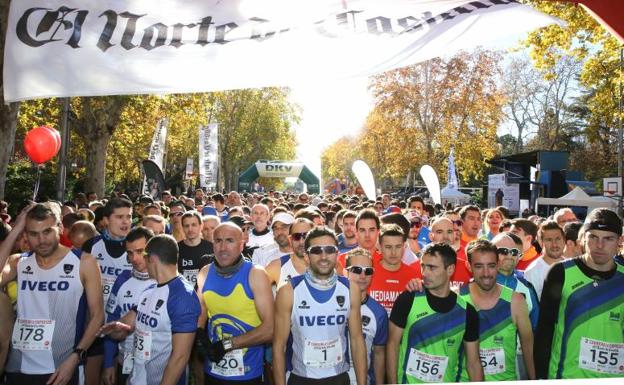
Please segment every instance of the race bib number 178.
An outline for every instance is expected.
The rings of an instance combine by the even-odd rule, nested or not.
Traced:
[[[53,336],[55,324],[55,320],[31,319],[17,319],[13,330],[12,339],[12,344],[15,349],[24,351],[29,350],[51,350],[51,344]]]

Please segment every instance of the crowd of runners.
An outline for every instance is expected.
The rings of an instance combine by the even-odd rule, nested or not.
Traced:
[[[24,203],[12,219],[3,201],[0,208],[0,381],[12,385],[220,384],[333,385],[624,377],[624,272],[622,219],[609,209],[594,209],[581,222],[570,208],[559,209],[549,219],[533,215],[514,218],[505,207],[482,209],[473,205],[450,207],[432,206],[416,195],[402,202],[384,194],[374,202],[361,197],[278,193],[206,193],[199,189],[185,197],[164,192],[160,201],[144,195],[132,200],[122,194],[99,199],[93,192],[66,202]]]

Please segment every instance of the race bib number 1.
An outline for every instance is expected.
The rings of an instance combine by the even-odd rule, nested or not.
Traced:
[[[445,374],[448,363],[448,357],[428,354],[415,349],[411,348],[406,370],[408,375],[415,377],[424,382],[442,382]]]
[[[133,351],[135,360],[147,361],[151,359],[151,354],[152,336],[151,331],[144,331],[136,328],[134,339],[134,347]]]
[[[318,368],[334,367],[343,361],[343,352],[340,339],[332,339],[334,340],[320,341],[306,340],[305,342],[303,355],[304,363],[307,366]]]
[[[506,368],[505,357],[504,349],[500,348],[488,348],[484,349],[480,349],[480,358],[482,367],[485,375],[493,375],[497,374],[504,373]]]
[[[241,376],[245,374],[244,362],[243,357],[243,353],[242,349],[236,349],[225,354],[223,358],[217,363],[212,362],[212,372],[219,375],[226,377]]]
[[[624,374],[624,344],[618,343],[610,343],[582,337],[580,344],[579,368],[603,374],[611,374],[620,375]]]
[[[12,339],[12,344],[15,349],[24,351],[29,350],[51,350],[51,344],[53,336],[55,324],[55,320],[17,319],[13,330]]]

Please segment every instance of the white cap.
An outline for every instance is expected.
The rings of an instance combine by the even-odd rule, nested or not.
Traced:
[[[281,212],[276,214],[273,218],[271,225],[271,228],[276,222],[280,222],[283,223],[287,225],[291,225],[295,220],[295,218],[290,214],[285,212]]]

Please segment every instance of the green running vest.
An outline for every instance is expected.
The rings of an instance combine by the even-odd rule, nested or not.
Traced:
[[[502,285],[502,290],[498,301],[493,308],[486,310],[477,309],[479,317],[480,353],[480,358],[486,381],[497,381],[516,380],[516,360],[517,338],[517,329],[512,320],[511,309],[511,302],[513,294],[513,290]],[[464,286],[460,293],[463,299],[475,306],[469,294],[469,286]],[[466,359],[464,355],[461,382],[468,382],[469,378],[466,368]]]
[[[620,377],[624,376],[624,266],[616,264],[617,271],[613,277],[607,280],[597,281],[587,276],[581,271],[573,260],[563,262],[565,272],[557,323],[555,324],[549,368],[549,378],[579,378]]]
[[[430,308],[424,291],[415,294],[403,334],[399,351],[398,378],[399,383],[406,384],[433,382],[457,382],[459,378],[459,373],[461,358],[463,354],[463,340],[466,324],[466,302],[458,295],[456,305],[447,313],[439,313]]]

